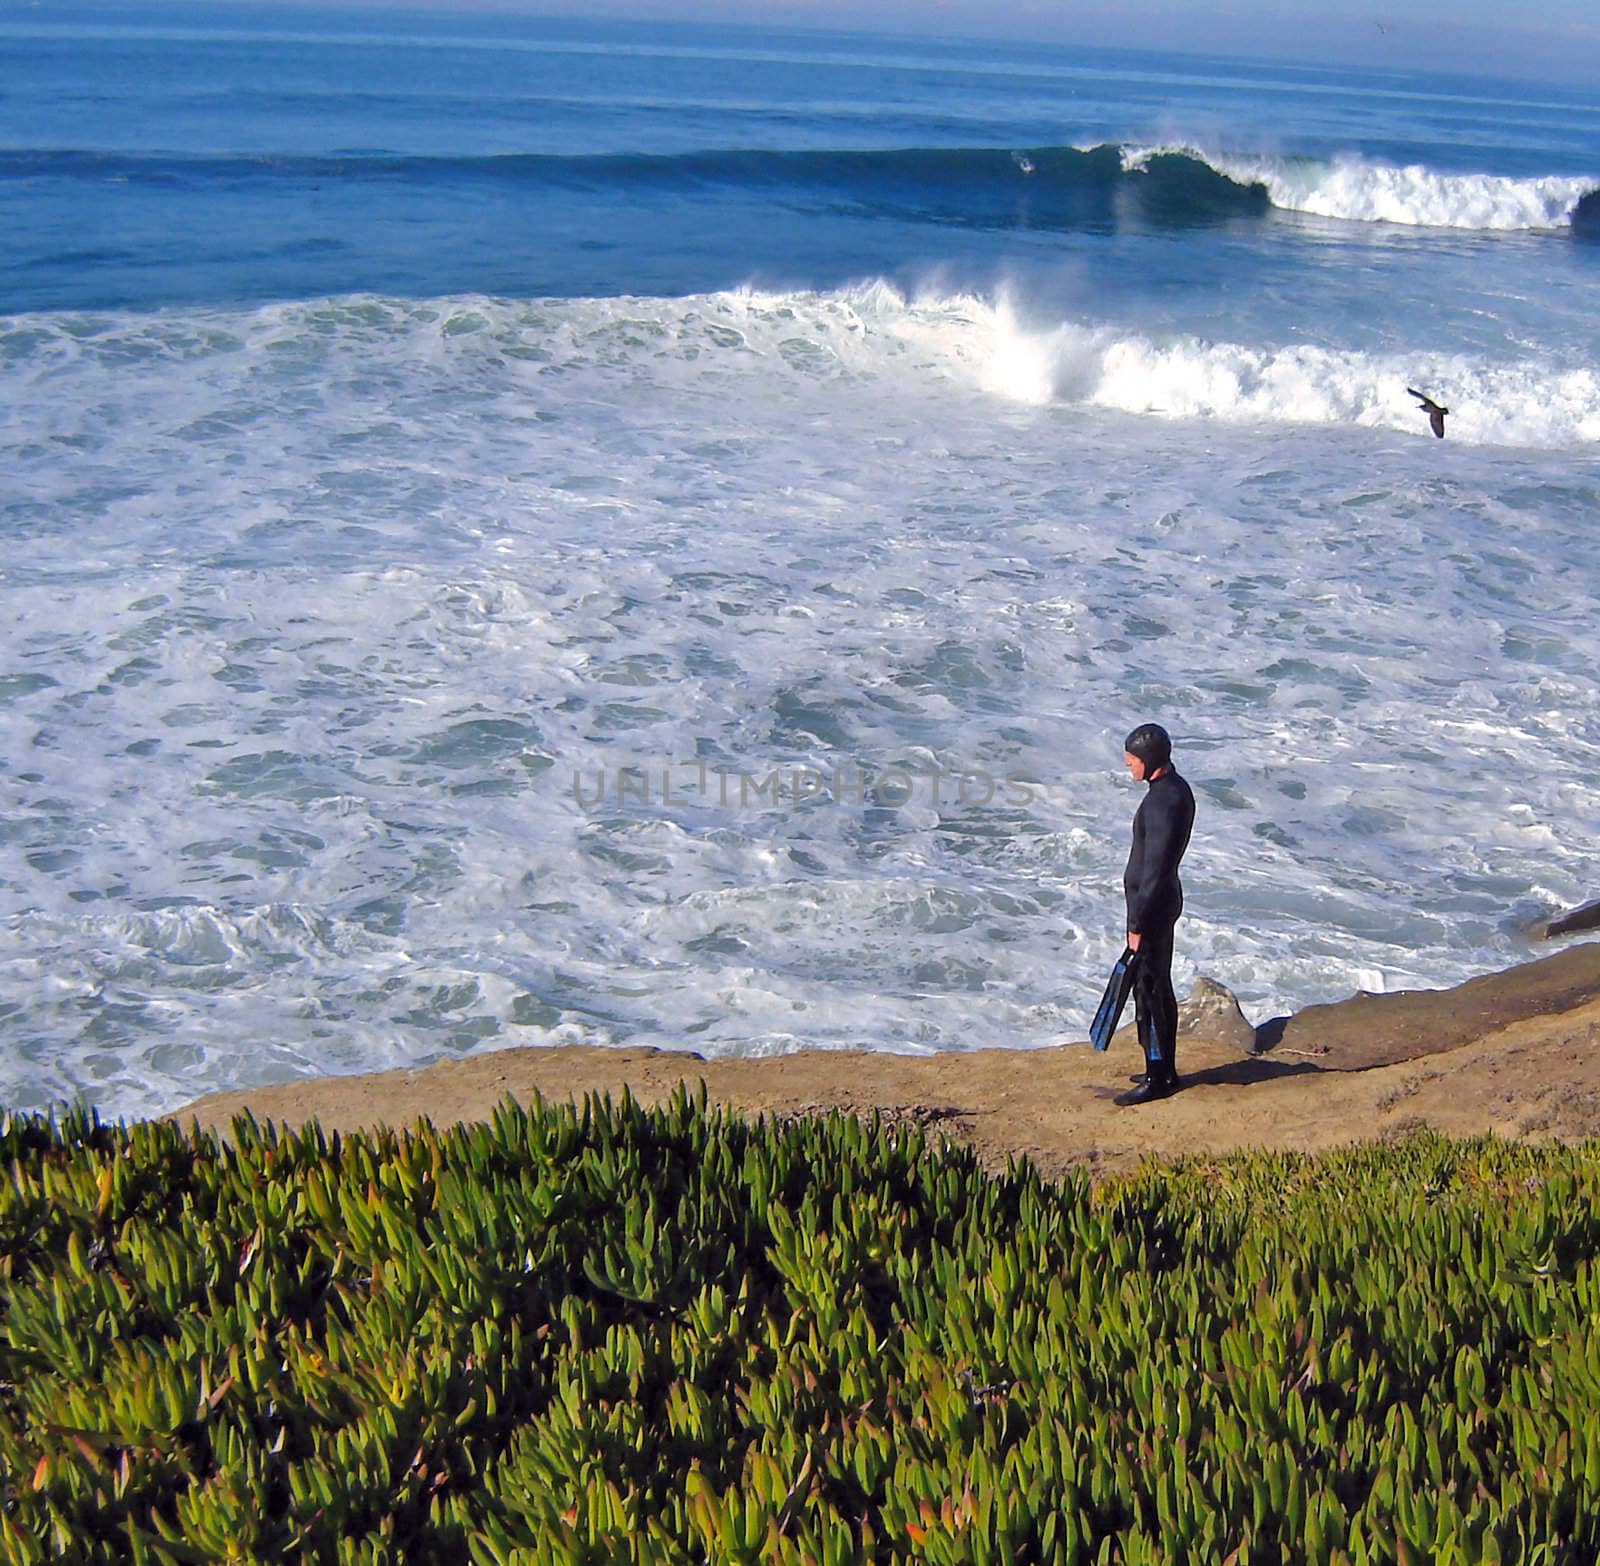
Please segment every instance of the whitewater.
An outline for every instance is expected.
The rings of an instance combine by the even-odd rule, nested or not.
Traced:
[[[1445,985],[1528,954],[1525,920],[1592,895],[1600,751],[1592,528],[1600,486],[1596,260],[1581,215],[1592,181],[1560,126],[1597,107],[1416,82],[1328,80],[1301,146],[1266,145],[1289,83],[1162,58],[929,57],[925,46],[708,29],[672,34],[684,77],[658,75],[660,39],[529,31],[473,95],[439,106],[467,44],[366,17],[359,51],[262,23],[222,46],[211,29],[8,29],[42,102],[5,118],[4,199],[18,242],[0,296],[0,383],[8,480],[0,504],[0,1102],[29,1109],[82,1097],[113,1113],[151,1114],[213,1089],[529,1044],[647,1044],[708,1054],[1045,1045],[1080,1036],[1120,937],[1120,873],[1136,796],[1120,772],[1120,736],[1142,717],[1167,722],[1200,803],[1176,977],[1219,977],[1257,1020],[1356,990]],[[136,52],[163,49],[197,84],[46,135],[50,103],[87,72],[137,95]],[[1157,124],[1155,83],[1188,85],[1206,140]],[[392,79],[401,50],[414,86],[378,113],[339,69]],[[320,97],[325,147],[262,86]],[[1449,439],[1433,440],[1407,386],[1450,405]],[[198,87],[234,69],[259,85],[224,105]],[[756,99],[727,61],[766,73]],[[1351,135],[1382,103],[1385,134]]]
[[[1398,167],[1347,154],[1330,160],[1249,158],[1209,153],[1202,147],[1119,148],[1120,166],[1131,175],[1146,173],[1157,159],[1189,160],[1221,174],[1239,187],[1264,189],[1274,208],[1351,221],[1484,231],[1564,228],[1584,219],[1597,192],[1593,178],[1552,176],[1526,179],[1476,173],[1447,175],[1418,164]]]

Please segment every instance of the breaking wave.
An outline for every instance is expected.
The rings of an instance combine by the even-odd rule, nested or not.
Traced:
[[[937,394],[941,383],[1033,406],[1073,405],[1137,415],[1238,424],[1338,424],[1425,434],[1426,426],[1407,388],[1419,386],[1450,409],[1449,437],[1470,444],[1558,448],[1600,442],[1600,370],[1535,355],[1514,359],[1420,346],[1414,351],[1222,340],[1038,313],[1008,297],[956,292],[911,294],[882,278],[835,290],[770,291],[744,288],[697,295],[521,300],[472,296],[426,301],[354,296],[239,311],[201,311],[178,317],[44,315],[15,318],[12,332],[0,331],[0,367],[22,379],[71,377],[142,364],[155,377],[172,362],[209,376],[273,364],[293,345],[331,357],[328,373],[338,379],[345,364],[387,365],[417,381],[417,365],[432,364],[439,397],[478,395],[484,378],[498,385],[511,365],[541,366],[532,377],[617,376],[682,387],[686,377],[721,386],[739,383],[756,403],[802,384],[826,400],[830,384],[881,384],[898,398]]]
[[[1123,161],[1130,174],[1175,157],[1198,158],[1233,182],[1263,189],[1275,208],[1346,221],[1390,223],[1418,227],[1494,231],[1555,229],[1572,225],[1583,204],[1600,194],[1594,178],[1563,176],[1516,178],[1480,173],[1446,173],[1419,165],[1400,166],[1369,161],[1351,153],[1329,160],[1255,158],[1208,154],[1187,145],[1126,149]]]
[[[1600,376],[1588,368],[1563,369],[1543,363],[1489,364],[1461,355],[1382,355],[1299,345],[1259,347],[1189,338],[1166,341],[1089,326],[1067,325],[1032,333],[1016,325],[1002,308],[993,320],[993,346],[982,373],[985,386],[998,393],[1026,403],[1072,402],[1121,412],[1239,424],[1344,424],[1427,433],[1409,387],[1419,384],[1450,409],[1449,437],[1472,444],[1558,448],[1600,441]]]

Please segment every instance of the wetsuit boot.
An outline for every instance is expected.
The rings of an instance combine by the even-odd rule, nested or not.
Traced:
[[[1144,1074],[1133,1079],[1137,1085],[1116,1097],[1115,1102],[1122,1106],[1133,1106],[1162,1099],[1177,1091],[1180,1085],[1170,1059],[1170,1050],[1164,1050],[1153,1019],[1147,1014],[1138,1018],[1138,1032],[1145,1049],[1146,1069]]]

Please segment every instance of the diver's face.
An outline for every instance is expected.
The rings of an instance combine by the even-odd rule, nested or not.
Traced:
[[[1124,751],[1124,764],[1130,775],[1135,782],[1146,780],[1146,767],[1144,762],[1132,753]]]

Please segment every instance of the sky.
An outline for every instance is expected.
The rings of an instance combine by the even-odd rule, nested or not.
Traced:
[[[1558,80],[1600,86],[1600,0],[1460,0],[1431,7],[1403,0],[454,0],[354,0],[364,8],[397,8],[755,24],[1174,50],[1189,52]]]

